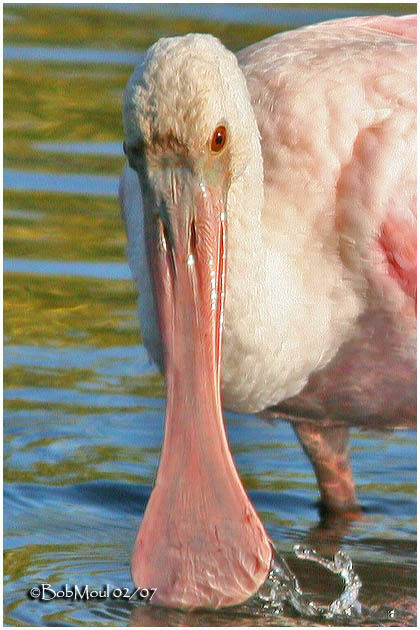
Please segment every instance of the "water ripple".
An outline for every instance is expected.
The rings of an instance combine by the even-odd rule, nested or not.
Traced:
[[[119,178],[115,177],[96,175],[86,175],[51,173],[42,173],[34,171],[25,171],[8,169],[4,169],[3,174],[3,185],[4,189],[20,191],[35,191],[54,192],[87,195],[112,196],[118,196],[118,188]]]
[[[111,64],[128,64],[133,65],[138,63],[144,55],[142,53],[135,51],[74,48],[43,47],[7,45],[3,49],[3,59],[9,61],[22,61],[55,62],[97,64],[104,63]]]
[[[64,275],[64,276],[94,278],[112,280],[127,280],[131,279],[131,275],[128,264],[115,262],[88,262],[74,261],[70,262],[50,260],[37,260],[18,258],[5,258],[3,262],[3,271],[7,273],[34,274],[41,274],[45,276]]]

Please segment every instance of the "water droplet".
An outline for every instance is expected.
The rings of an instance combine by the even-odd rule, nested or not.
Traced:
[[[353,569],[351,558],[343,551],[339,551],[335,556],[333,562],[318,555],[316,551],[302,545],[295,545],[294,550],[297,557],[303,560],[308,560],[320,564],[328,570],[340,576],[344,581],[344,589],[340,597],[332,602],[329,606],[319,605],[312,601],[308,600],[302,592],[296,577],[291,571],[283,558],[276,551],[273,556],[272,567],[265,583],[257,593],[257,599],[262,603],[265,610],[271,610],[277,614],[282,610],[285,604],[289,604],[300,614],[306,617],[321,617],[329,619],[345,616],[358,617],[361,613],[361,605],[358,599],[359,592],[362,585],[360,579]]]

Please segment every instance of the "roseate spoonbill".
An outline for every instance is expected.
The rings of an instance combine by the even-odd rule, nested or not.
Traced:
[[[271,543],[239,479],[227,443],[221,405],[234,411],[276,413],[296,423],[296,431],[315,468],[323,502],[332,509],[351,510],[357,505],[348,454],[348,425],[354,422],[404,426],[413,422],[415,407],[416,229],[415,206],[415,18],[367,17],[333,21],[277,35],[233,55],[213,36],[198,34],[162,39],[152,46],[128,82],[124,103],[125,150],[128,160],[120,182],[121,205],[129,242],[128,256],[140,293],[140,314],[144,343],[166,375],[167,401],[165,434],[157,479],[136,540],[132,558],[132,574],[136,585],[158,588],[153,601],[178,607],[220,607],[240,603],[256,592],[267,576],[272,556]]]

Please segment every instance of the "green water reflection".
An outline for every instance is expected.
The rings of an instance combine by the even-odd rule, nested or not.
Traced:
[[[190,32],[210,32],[221,39],[228,47],[236,49],[280,31],[282,27],[266,25],[238,24],[190,18],[177,18],[173,16],[146,13],[138,14],[110,13],[96,9],[81,7],[72,10],[55,5],[49,6],[35,5],[24,7],[15,6],[7,8],[7,12],[15,15],[20,19],[5,21],[5,39],[11,43],[25,44],[57,46],[79,46],[85,48],[113,48],[143,50],[151,45],[160,37],[186,34]],[[57,28],[57,23],[65,23],[64,32]]]
[[[117,281],[113,283],[91,279],[47,276],[43,277],[26,274],[7,274],[4,283],[4,311],[5,319],[4,330],[7,343],[16,344],[66,346],[75,344],[108,347],[114,345],[131,345],[139,342],[138,326],[134,309],[135,295],[130,281]]]
[[[113,198],[63,195],[52,193],[13,191],[6,191],[4,195],[5,217],[5,228],[4,241],[5,255],[24,258],[33,258],[39,260],[52,259],[64,261],[120,261],[124,260],[125,237],[122,226],[117,200]],[[12,213],[18,210],[17,216]],[[9,217],[8,210],[12,211]]]

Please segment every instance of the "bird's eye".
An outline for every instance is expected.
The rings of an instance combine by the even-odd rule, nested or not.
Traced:
[[[213,134],[211,142],[211,152],[220,152],[226,144],[227,134],[225,126],[220,126],[216,128]]]

